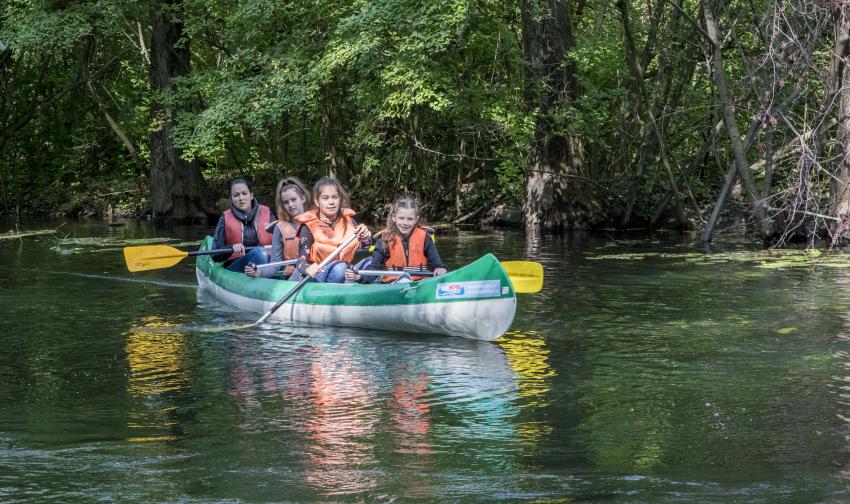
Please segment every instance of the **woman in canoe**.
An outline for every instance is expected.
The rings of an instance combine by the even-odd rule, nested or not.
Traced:
[[[266,226],[275,220],[273,213],[269,207],[258,203],[247,181],[242,178],[236,178],[230,182],[230,209],[224,212],[219,221],[215,230],[213,248],[222,248],[229,247],[233,248],[233,253],[213,256],[213,260],[217,262],[224,262],[228,270],[242,272],[249,263],[258,264],[269,263],[269,255],[263,247],[272,243],[272,236],[271,231],[266,231]]]
[[[433,240],[427,231],[419,225],[419,214],[417,201],[410,197],[401,197],[393,205],[387,217],[387,224],[376,243],[374,252],[368,265],[368,269],[376,270],[389,269],[409,271],[413,270],[428,271],[429,263],[433,270],[433,277],[448,273],[448,268],[443,264]],[[371,277],[362,277],[351,269],[345,273],[349,281],[372,281]],[[401,277],[395,276],[384,276],[380,280],[385,283],[396,281]],[[418,280],[426,277],[411,272],[411,280]]]
[[[314,208],[313,202],[307,187],[296,177],[285,177],[278,183],[276,193],[276,213],[281,218],[268,227],[273,227],[272,248],[270,262],[277,262],[295,259],[299,258],[299,241],[297,233],[299,224],[294,220],[296,216]],[[257,269],[255,264],[251,263],[245,267],[245,274],[254,277],[273,277],[281,269],[272,267]],[[283,268],[283,277],[287,278],[294,272],[294,266],[290,265]]]
[[[299,233],[300,243],[299,253],[301,261],[298,267],[298,273],[294,274],[292,279],[301,275],[307,275],[319,282],[344,283],[345,279],[345,272],[353,260],[358,246],[363,245],[368,246],[371,241],[371,233],[365,225],[357,223],[353,218],[356,213],[348,207],[348,196],[336,179],[324,178],[314,184],[312,195],[316,209],[307,211],[294,219],[301,225]],[[322,269],[318,265],[354,233],[360,239],[351,242],[338,256],[335,260]]]

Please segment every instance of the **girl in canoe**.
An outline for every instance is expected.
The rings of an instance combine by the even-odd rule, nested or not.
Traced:
[[[269,262],[269,255],[263,247],[272,243],[272,235],[270,231],[266,231],[266,226],[275,219],[270,208],[257,202],[248,182],[242,178],[236,178],[230,182],[230,209],[224,212],[219,221],[215,231],[213,248],[222,248],[229,247],[233,248],[233,253],[213,256],[213,260],[217,262],[224,262],[226,267],[232,271],[244,271],[246,265],[250,263],[257,264],[264,264]],[[256,248],[248,250],[251,246]]]
[[[401,197],[393,205],[388,215],[386,228],[382,231],[375,245],[375,249],[368,266],[371,270],[393,269],[398,270],[407,270],[416,269],[427,272],[429,263],[433,269],[433,277],[447,273],[448,269],[442,262],[433,240],[426,230],[419,225],[419,214],[417,201],[410,197]],[[372,277],[363,277],[352,270],[348,270],[345,277],[351,281],[372,281]],[[380,280],[385,283],[397,281],[400,277],[396,276],[384,276]],[[411,273],[411,280],[418,280],[426,277]]]
[[[306,274],[319,282],[343,283],[345,279],[345,272],[353,260],[358,246],[363,245],[368,246],[371,242],[371,233],[365,225],[357,223],[353,218],[356,213],[348,207],[348,196],[336,179],[324,178],[314,184],[312,195],[316,209],[307,211],[294,219],[300,224],[299,236],[300,240],[299,252],[301,261],[291,280]],[[319,264],[348,238],[354,233],[359,239],[353,241],[338,255],[336,260],[327,265],[324,269],[319,268]]]
[[[298,223],[294,220],[296,216],[314,208],[313,202],[307,187],[296,177],[285,177],[278,183],[276,193],[276,213],[281,218],[268,226],[273,228],[272,247],[270,262],[278,262],[299,258]],[[273,277],[281,269],[272,267],[259,269],[252,263],[245,266],[245,274],[254,277]],[[294,272],[294,266],[290,265],[283,268],[283,277],[287,278]]]

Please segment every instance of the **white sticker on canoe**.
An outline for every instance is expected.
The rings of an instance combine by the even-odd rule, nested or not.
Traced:
[[[436,299],[453,299],[476,298],[499,297],[501,289],[499,280],[488,280],[484,281],[476,281],[443,283],[439,283],[437,287],[436,294]]]

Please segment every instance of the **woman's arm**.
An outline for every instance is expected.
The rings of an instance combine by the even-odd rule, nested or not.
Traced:
[[[314,241],[313,236],[307,225],[302,225],[298,235],[299,239],[299,261],[295,267],[303,274],[306,274],[306,270],[309,265],[307,258]]]
[[[272,250],[270,262],[277,262],[283,260],[283,237],[280,231],[279,227],[275,226],[273,231]],[[280,269],[280,267],[276,268],[271,267],[267,268],[257,269],[254,265],[248,264],[245,269],[245,274],[253,277],[274,278]]]
[[[352,217],[351,221],[354,226],[354,233],[358,235],[359,243],[359,248],[368,248],[372,243],[372,234],[368,227],[363,224],[358,223],[356,219]]]
[[[383,238],[381,237],[376,241],[375,245],[375,249],[372,255],[370,264],[369,269],[378,270],[384,269],[386,260],[388,259],[386,247],[385,247]]]
[[[217,224],[213,237],[213,244],[212,248],[215,249],[224,248],[228,246],[226,243],[225,220],[222,214]],[[213,255],[212,260],[216,262],[223,262],[227,260],[231,254],[229,253],[223,253],[225,254]]]
[[[275,225],[273,232],[271,255],[270,262],[278,262],[284,260],[283,255],[284,240],[279,227]]]
[[[368,263],[367,269],[374,270],[380,270],[384,269],[384,265],[387,258],[384,247],[382,238],[378,238],[375,244],[375,249]],[[375,280],[375,276],[368,276],[364,277],[349,270],[345,273],[347,279],[361,283],[371,283]]]
[[[430,234],[426,234],[424,250],[425,255],[429,263],[434,266],[435,277],[448,272],[448,268],[443,264],[436,247]]]

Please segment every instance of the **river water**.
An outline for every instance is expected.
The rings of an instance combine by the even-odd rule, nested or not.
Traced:
[[[169,326],[251,323],[258,315],[239,313],[197,293],[191,258],[169,269],[128,274],[119,245],[130,240],[160,236],[196,242],[206,230],[198,228],[153,229],[147,222],[111,227],[102,224],[65,223],[58,234],[0,241],[0,502],[412,502],[850,502],[850,270],[819,268],[766,270],[747,262],[696,263],[681,259],[702,252],[695,242],[656,236],[547,237],[532,246],[516,231],[442,231],[437,242],[446,263],[456,267],[490,250],[502,259],[542,261],[547,279],[542,292],[520,296],[512,332],[492,344],[448,337],[337,328],[293,327],[274,322],[252,330],[211,333],[171,331]],[[639,261],[623,254],[652,253]],[[25,223],[32,229],[57,223]]]

